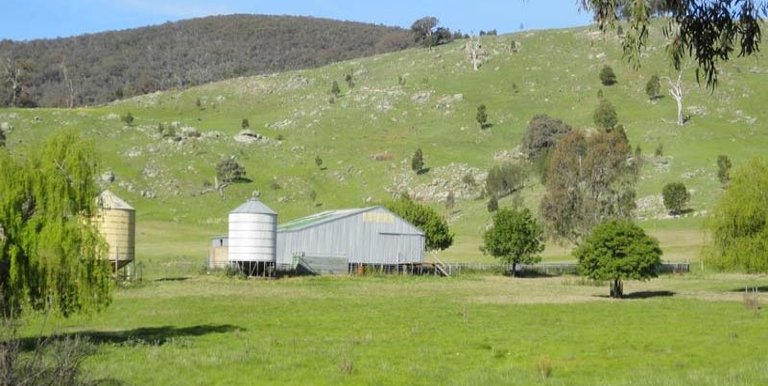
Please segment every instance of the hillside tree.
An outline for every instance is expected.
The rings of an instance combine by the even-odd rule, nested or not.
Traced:
[[[333,80],[332,85],[330,92],[333,96],[338,98],[341,94],[341,90],[337,81],[335,80]]]
[[[411,169],[418,174],[419,173],[424,169],[424,158],[423,153],[420,147],[419,146],[412,156],[411,161]]]
[[[483,103],[477,107],[476,117],[476,121],[479,123],[480,129],[484,129],[489,126],[488,125],[487,120],[488,122],[488,116],[486,107]]]
[[[8,90],[8,94],[9,106],[17,106],[21,103],[24,96],[25,87],[32,79],[34,68],[34,62],[29,59],[18,59],[7,57],[0,60],[0,77]]]
[[[56,134],[47,140],[43,146],[24,159],[11,156],[8,152],[0,151],[0,284],[0,313],[7,318],[28,310],[52,311],[65,316],[104,309],[111,301],[111,277],[109,265],[102,259],[107,251],[106,244],[97,229],[94,219],[97,212],[96,199],[98,188],[95,183],[98,167],[93,143],[84,140],[72,132],[67,131]]]
[[[768,273],[768,210],[768,161],[764,158],[753,158],[743,165],[735,169],[727,190],[720,196],[713,209],[708,226],[711,236],[711,245],[706,255],[706,260],[714,265],[716,269],[742,271],[756,273]]]
[[[604,130],[609,131],[613,129],[617,125],[618,121],[618,116],[615,108],[611,102],[604,98],[600,98],[598,107],[596,109],[593,114],[593,120],[596,126]]]
[[[610,86],[616,83],[617,79],[615,74],[612,68],[608,65],[604,65],[601,70],[599,74],[600,79],[602,84],[606,86]]]
[[[428,206],[416,203],[406,198],[399,199],[385,203],[385,207],[403,219],[414,225],[425,233],[425,249],[429,251],[444,250],[452,245],[454,235],[451,231],[446,220],[433,209]]]
[[[726,186],[730,180],[730,171],[732,164],[728,156],[726,155],[718,155],[717,161],[718,171],[717,175],[721,185]]]
[[[485,193],[495,197],[504,197],[522,188],[527,177],[526,171],[521,165],[510,162],[496,164],[490,169],[486,178]]]
[[[635,206],[635,185],[638,178],[638,170],[630,161],[633,157],[631,148],[618,131],[598,132],[588,136],[580,130],[573,130],[561,138],[551,155],[547,169],[548,177],[545,186],[546,190],[540,205],[540,214],[554,238],[577,243],[590,232],[593,227],[608,218],[629,219]]]
[[[547,153],[554,148],[560,138],[572,130],[571,126],[559,119],[551,117],[545,114],[537,114],[532,118],[527,127],[522,142],[522,151],[530,161],[537,158],[541,155]]]
[[[660,97],[661,88],[660,79],[657,75],[651,76],[646,84],[645,90],[649,100],[654,101]]]
[[[691,57],[697,62],[696,74],[697,82],[704,78],[708,86],[715,87],[718,77],[718,69],[721,63],[727,61],[733,56],[744,57],[758,53],[761,39],[761,22],[768,12],[768,2],[761,0],[754,1],[740,0],[687,1],[679,0],[670,0],[656,10],[668,16],[663,33],[668,45],[667,51],[675,69],[680,71],[686,58]],[[581,7],[592,13],[600,29],[605,31],[616,26],[622,17],[629,22],[622,40],[624,55],[634,66],[640,66],[641,54],[647,45],[654,10],[646,0],[579,0]]]
[[[438,18],[431,16],[425,16],[413,22],[411,29],[415,41],[421,44],[425,47],[431,47],[436,44],[434,36],[433,36],[439,22]]]
[[[610,280],[610,296],[615,299],[624,297],[623,286],[623,280],[647,280],[657,276],[656,268],[661,262],[662,251],[657,240],[645,234],[644,230],[630,221],[612,219],[601,223],[594,228],[591,233],[572,253],[577,260],[580,273],[594,280]]]
[[[675,99],[677,106],[677,123],[679,126],[683,126],[685,122],[685,118],[683,112],[683,99],[682,72],[680,72],[676,82],[672,82],[671,78],[667,78],[669,87],[668,90],[671,96]]]
[[[490,254],[505,264],[512,264],[512,275],[515,276],[518,264],[534,264],[542,260],[538,254],[544,250],[544,234],[542,228],[527,208],[519,209],[504,209],[497,210],[493,217],[493,225],[483,235],[484,244],[480,247],[484,254]]]
[[[244,177],[246,174],[245,168],[236,161],[234,157],[226,157],[216,164],[216,169],[217,189],[222,189],[224,186],[234,182]]]
[[[673,215],[679,215],[682,211],[690,198],[690,194],[685,185],[681,182],[672,182],[674,183],[669,183],[664,186],[662,192],[663,202],[668,211]]]

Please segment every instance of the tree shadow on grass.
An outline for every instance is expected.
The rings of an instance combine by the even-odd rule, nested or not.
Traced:
[[[59,334],[53,334],[50,336],[40,338],[36,337],[29,337],[21,338],[20,342],[23,349],[27,351],[31,351],[35,349],[41,341],[49,339],[63,339],[77,337],[85,338],[90,342],[97,345],[104,344],[117,344],[140,345],[161,346],[176,338],[191,337],[217,333],[227,333],[246,329],[238,326],[227,324],[220,325],[199,325],[179,328],[171,326],[149,327],[145,327],[128,330],[114,331],[82,331]]]
[[[641,291],[629,293],[624,295],[621,299],[631,300],[636,299],[646,299],[660,297],[670,297],[676,295],[676,293],[671,291],[667,291]],[[593,295],[594,297],[603,298],[610,298],[610,296],[606,294],[602,294],[600,295]]]
[[[633,292],[625,295],[623,299],[643,299],[659,297],[670,297],[675,295],[676,293],[671,291],[667,291],[663,290],[664,291],[643,291]]]
[[[159,282],[163,282],[168,281],[172,282],[179,281],[185,281],[189,279],[189,277],[169,277],[165,278],[162,278],[156,279],[153,281]]]

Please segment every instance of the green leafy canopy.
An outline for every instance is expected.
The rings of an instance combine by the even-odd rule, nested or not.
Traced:
[[[493,218],[493,226],[484,233],[484,243],[481,249],[484,253],[490,254],[506,264],[533,264],[538,262],[542,259],[537,255],[544,250],[543,229],[538,223],[527,208],[519,209],[509,209],[505,208],[497,211]]]
[[[661,263],[662,252],[656,239],[645,234],[642,228],[627,220],[609,220],[597,225],[587,239],[575,249],[573,253],[578,262],[580,272],[590,278],[596,280],[619,280],[626,279],[645,280],[656,276],[656,266]]]
[[[427,251],[438,250],[444,250],[452,245],[454,235],[450,230],[446,220],[433,209],[427,206],[419,204],[407,199],[401,199],[385,203],[385,207],[424,232],[426,238],[425,242]]]
[[[109,303],[111,288],[109,267],[102,259],[106,246],[93,221],[95,213],[95,200],[98,190],[95,184],[96,162],[92,143],[83,140],[70,131],[53,136],[40,151],[23,160],[14,159],[6,152],[0,150],[0,309],[6,316],[29,309],[58,311],[65,316],[75,313],[101,309]]]

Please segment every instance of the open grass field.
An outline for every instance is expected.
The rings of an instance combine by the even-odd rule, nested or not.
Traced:
[[[470,385],[513,384],[586,385],[755,385],[768,383],[768,321],[763,310],[745,307],[743,287],[768,288],[768,277],[700,273],[681,276],[665,276],[646,282],[625,282],[626,300],[609,300],[607,285],[593,286],[576,277],[513,278],[484,275],[467,275],[449,278],[431,277],[310,277],[272,281],[235,279],[216,275],[192,275],[187,277],[153,281],[117,291],[113,304],[102,314],[65,320],[48,319],[44,331],[88,335],[99,349],[84,364],[91,379],[111,379],[130,385],[240,385],[263,384]],[[43,321],[34,318],[28,325],[27,335],[34,335]]]

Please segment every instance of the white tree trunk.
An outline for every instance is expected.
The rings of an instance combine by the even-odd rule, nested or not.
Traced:
[[[671,95],[676,101],[678,110],[677,117],[677,121],[678,125],[682,126],[685,122],[683,114],[683,108],[682,101],[683,97],[682,78],[682,72],[679,73],[676,83],[673,83],[671,79],[668,79],[669,83],[669,91]]]
[[[478,71],[478,70],[481,65],[483,60],[484,54],[480,41],[479,37],[470,37],[470,38],[466,45],[466,51],[468,55],[474,71]]]

